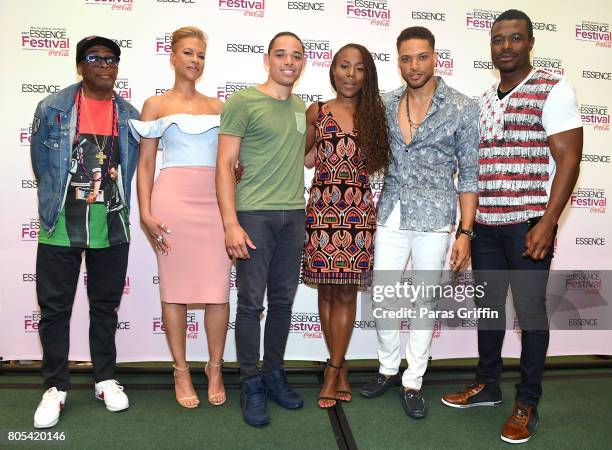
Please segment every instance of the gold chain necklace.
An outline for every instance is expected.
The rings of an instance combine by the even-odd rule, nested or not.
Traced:
[[[101,147],[98,141],[95,127],[91,118],[87,103],[85,100],[84,92],[81,90],[81,95],[83,99],[83,103],[86,116],[92,131],[93,139],[94,137],[95,144],[99,151],[98,154],[102,154],[106,146],[108,138],[108,136],[103,130],[102,133],[104,134]],[[112,113],[113,105],[111,100],[111,106],[106,123],[106,126],[102,129],[105,130],[108,128],[108,124],[112,119]],[[111,124],[111,134],[114,132]]]
[[[419,123],[413,122],[411,118],[409,105],[409,101],[408,88],[406,90],[406,109],[409,126],[409,130],[411,139],[412,141],[413,135],[413,129],[416,133],[416,131],[426,118],[433,101],[433,96],[435,95],[435,91],[437,83],[434,83],[434,92],[431,97],[425,114],[422,121]]]

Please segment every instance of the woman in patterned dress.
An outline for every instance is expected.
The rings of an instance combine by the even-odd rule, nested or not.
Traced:
[[[330,69],[330,81],[337,94],[333,100],[311,104],[307,111],[307,147],[306,166],[315,168],[306,215],[307,237],[302,275],[305,283],[318,285],[318,304],[323,332],[330,355],[324,373],[324,380],[318,400],[319,407],[326,408],[334,406],[337,401],[350,401],[352,397],[348,379],[348,369],[344,360],[352,332],[355,318],[357,291],[370,285],[372,280],[373,246],[376,223],[376,213],[368,175],[387,169],[389,148],[384,110],[379,94],[376,68],[369,51],[359,44],[347,44],[335,54]]]

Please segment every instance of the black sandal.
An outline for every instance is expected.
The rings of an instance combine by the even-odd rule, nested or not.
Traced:
[[[351,401],[352,399],[352,391],[341,390],[337,390],[336,393],[336,400],[347,403]],[[346,361],[343,357],[343,363],[340,369],[344,368],[344,366],[346,362]],[[342,394],[343,394],[348,398],[342,398],[338,396]],[[348,371],[347,373],[347,379],[348,377]],[[349,387],[350,389],[350,384]]]
[[[333,397],[319,396],[317,399],[318,406],[323,409],[327,409],[331,408],[335,406],[337,401],[338,401],[337,397]],[[336,366],[332,364],[331,364],[329,359],[327,359],[326,364],[326,370],[328,366],[329,367],[330,367],[337,370],[341,370],[342,366]],[[328,400],[334,402],[328,406],[325,406],[321,405],[321,400]]]

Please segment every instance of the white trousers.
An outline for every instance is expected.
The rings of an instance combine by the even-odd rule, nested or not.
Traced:
[[[389,273],[383,274],[378,271],[396,271],[400,277],[411,258],[412,270],[425,272],[413,272],[418,279],[413,280],[413,284],[420,281],[434,285],[439,283],[448,248],[451,226],[431,232],[400,230],[400,206],[398,201],[385,225],[377,225],[375,241],[374,284],[376,285],[377,271],[380,277],[388,281]],[[402,383],[404,387],[420,390],[429,359],[435,319],[411,319],[411,328],[406,346],[406,357],[409,367],[403,372]],[[400,351],[400,320],[384,319],[384,326],[382,320],[377,320],[378,355],[380,364],[379,372],[385,375],[394,375],[398,373],[401,360]],[[414,305],[417,309],[424,307],[435,311],[437,299],[417,297]]]

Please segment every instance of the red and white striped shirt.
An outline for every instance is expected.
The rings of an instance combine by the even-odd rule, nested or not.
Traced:
[[[476,222],[491,225],[503,225],[523,222],[531,218],[543,215],[548,202],[550,187],[555,170],[555,166],[548,143],[548,135],[582,126],[573,87],[560,77],[540,69],[536,69],[500,101],[497,94],[498,82],[490,88],[477,100],[480,110],[479,130],[480,136],[478,186],[479,192],[479,204],[476,216]]]

